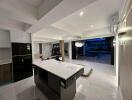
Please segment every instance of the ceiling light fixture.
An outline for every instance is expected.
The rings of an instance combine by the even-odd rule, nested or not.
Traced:
[[[84,15],[84,12],[82,10],[79,15],[82,16]]]
[[[81,47],[85,44],[82,42],[75,42],[75,46],[77,47]]]
[[[95,27],[93,26],[95,25],[90,25],[91,28]]]

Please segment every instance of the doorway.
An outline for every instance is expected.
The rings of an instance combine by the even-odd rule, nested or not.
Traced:
[[[102,63],[107,64],[114,65],[114,44],[113,46],[114,37],[107,37],[105,38],[101,38],[87,39],[83,40],[75,41],[72,42],[72,58],[75,59],[81,60],[85,60],[93,62]],[[79,47],[79,42],[80,44],[81,45],[82,43],[82,46],[80,46]]]

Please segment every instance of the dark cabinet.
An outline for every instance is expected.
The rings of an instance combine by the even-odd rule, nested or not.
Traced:
[[[27,55],[32,54],[32,50],[31,45],[30,43],[12,43],[12,56],[23,55]]]
[[[48,71],[36,66],[37,65],[33,65],[34,69],[34,80],[36,85],[49,99],[50,100],[73,100],[74,97],[76,92],[76,78],[77,80],[84,71],[84,69],[80,70],[79,72],[75,73],[76,74],[72,76],[67,79],[64,79],[58,76],[53,73],[51,73]]]
[[[4,83],[3,82],[3,70],[1,64],[0,66],[0,84]]]
[[[12,81],[12,66],[11,65],[13,64],[2,64],[4,65],[0,65],[0,85],[3,84],[4,84],[8,83]]]
[[[32,74],[32,56],[30,55],[26,56],[19,56],[13,57],[13,73],[14,77],[13,78],[15,82],[26,78],[32,76],[33,72]]]
[[[76,50],[75,41],[72,41],[72,59],[76,59]]]
[[[32,68],[32,52],[31,43],[12,43],[12,51],[13,67],[13,81],[16,82],[24,79],[29,77],[33,75]]]

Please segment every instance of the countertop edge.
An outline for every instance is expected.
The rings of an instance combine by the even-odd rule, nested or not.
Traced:
[[[72,76],[69,76],[68,78],[65,78],[58,75],[52,72],[48,71],[49,73],[54,74],[56,76],[64,80],[67,80],[70,79]],[[40,68],[44,70],[46,70],[35,64],[32,64],[32,65]],[[74,75],[80,71],[85,69],[84,68],[82,68],[72,75]],[[47,71],[47,70],[46,71]]]
[[[12,60],[10,59],[6,59],[4,60],[0,60],[0,65],[3,65],[12,63]]]

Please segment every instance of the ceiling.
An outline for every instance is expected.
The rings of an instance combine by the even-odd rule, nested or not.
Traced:
[[[109,19],[110,21],[111,16],[119,11],[119,6],[120,0],[0,0],[0,14],[1,12],[0,21],[0,29],[4,29],[5,30],[21,32],[30,33],[34,34],[35,37],[41,37],[49,39],[57,40],[70,38],[73,37],[84,37],[88,32],[88,35],[92,33],[98,33],[97,31],[98,29],[101,33],[105,30],[108,29],[109,23],[110,25]],[[84,14],[84,15],[80,17],[79,13],[83,10]]]
[[[30,31],[27,31],[32,27],[33,27],[37,24],[39,24],[39,20],[40,22],[42,18],[56,6],[63,0],[55,0],[53,1],[55,2],[50,2],[54,0],[1,0],[0,0],[0,14],[1,12],[0,21],[0,28],[12,31],[16,31],[28,33],[34,33]]]
[[[104,33],[110,35],[108,34],[114,35],[109,32],[110,21],[112,16],[119,12],[119,8],[120,0],[96,0],[96,1],[86,6],[81,9],[78,10],[73,13],[70,14],[70,15],[63,18],[59,20],[52,24],[51,24],[50,28],[48,27],[45,28],[37,32],[36,31],[36,35],[40,36],[44,36],[45,34],[50,37],[52,35],[57,38],[60,37],[58,38],[62,37],[62,39],[66,39],[66,37],[75,36],[79,36],[83,38],[87,35],[91,36],[91,34],[97,36],[97,35],[102,36],[99,32],[101,32],[105,37]],[[80,16],[80,12],[83,12],[83,16]]]
[[[38,7],[45,1],[43,0],[21,0],[26,3],[27,3],[32,6],[37,7]]]
[[[119,11],[119,0],[97,0],[97,1],[80,10],[61,20],[56,22],[57,23],[55,23],[51,25],[59,29],[61,29],[67,31],[72,34],[81,34],[81,33],[97,29],[103,28],[109,26],[110,22],[109,21],[112,16],[113,15]],[[83,11],[84,15],[80,17],[79,13],[81,13],[79,12]]]

